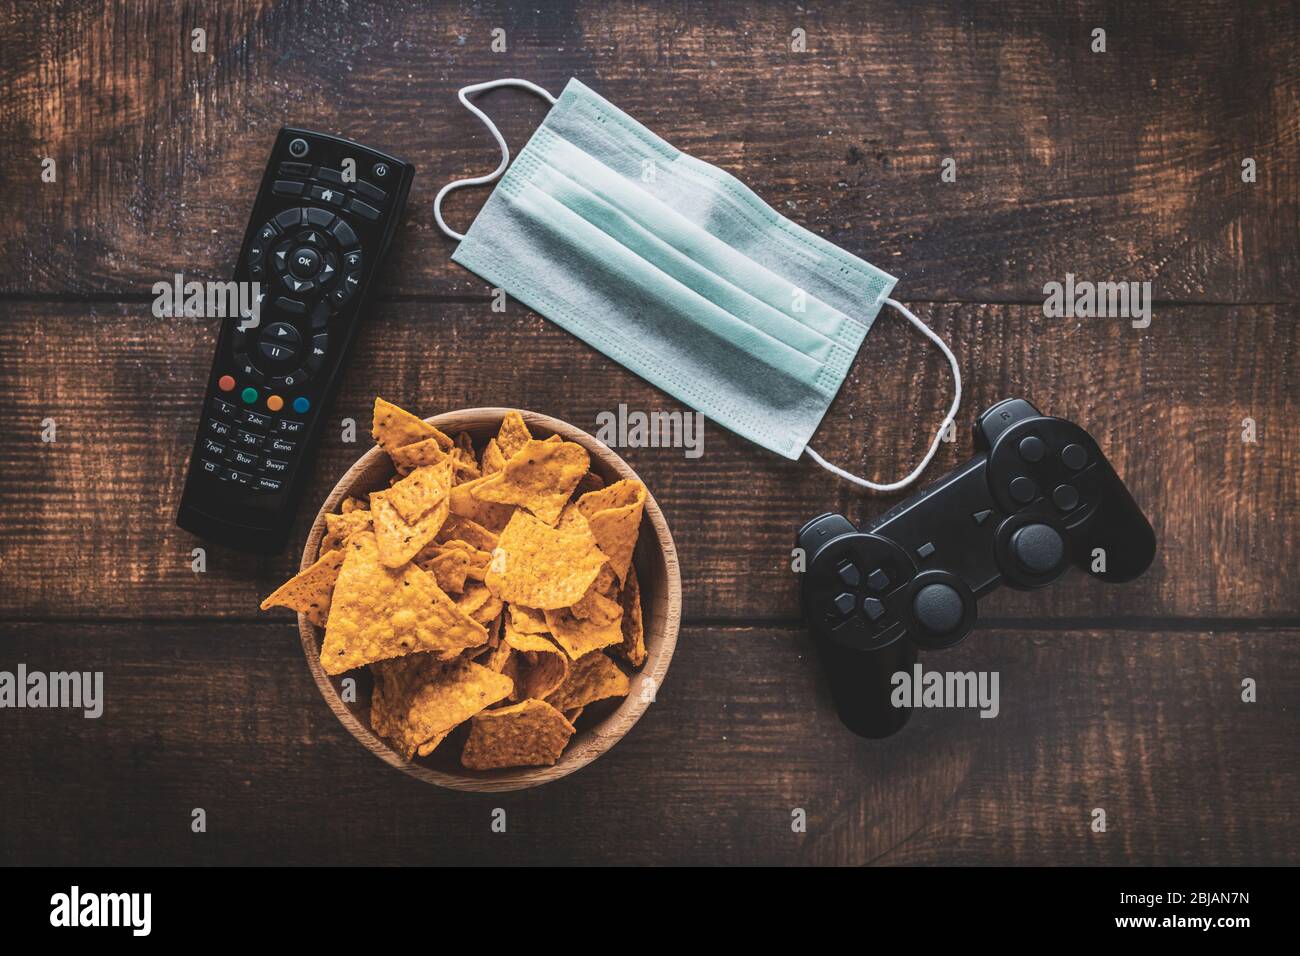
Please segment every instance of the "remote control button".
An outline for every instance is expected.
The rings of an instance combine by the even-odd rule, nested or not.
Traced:
[[[320,301],[314,307],[311,314],[310,324],[313,331],[327,328],[329,319],[331,312],[329,305],[324,301]]]
[[[1086,451],[1080,444],[1069,444],[1061,451],[1061,458],[1064,464],[1072,470],[1077,471],[1085,467],[1088,462],[1088,456]]]
[[[251,475],[232,468],[228,468],[225,473],[225,479],[234,483],[242,485],[248,485],[252,479]]]
[[[320,270],[322,263],[322,257],[317,250],[309,246],[301,246],[293,251],[289,260],[289,269],[291,273],[301,279],[313,279]]]
[[[851,593],[844,592],[834,598],[834,604],[840,614],[846,616],[852,613],[856,607],[857,602],[855,596]]]
[[[264,444],[264,450],[270,453],[275,453],[285,455],[290,455],[297,449],[295,444],[277,436],[272,435]]]
[[[271,424],[271,420],[270,416],[252,410],[246,409],[241,412],[238,419],[238,424],[247,428],[260,430],[264,430]]]
[[[311,404],[310,400],[304,396],[300,396],[294,399],[293,406],[293,410],[299,414],[305,414],[310,410]]]
[[[305,139],[299,137],[292,140],[289,144],[288,148],[291,155],[297,158],[305,157],[309,151],[309,145]]]
[[[255,486],[257,490],[271,493],[280,491],[281,487],[281,482],[264,477],[259,477],[256,482]]]
[[[326,354],[328,345],[328,333],[322,333],[313,336],[312,341],[312,347],[307,362],[307,366],[314,371],[319,369],[323,363],[324,358]]]
[[[337,277],[337,261],[332,254],[326,254],[322,263],[319,274],[317,277],[319,283],[322,287],[331,284]]]
[[[205,474],[219,475],[222,470],[222,466],[218,463],[201,458],[199,463],[202,470]]]
[[[218,386],[221,391],[229,392],[233,390],[236,383],[234,378],[228,374],[220,377],[218,381]]]
[[[344,258],[344,263],[347,268],[352,271],[359,271],[362,264],[362,253],[358,250],[345,253]]]
[[[328,187],[312,186],[310,192],[311,198],[325,203],[342,207],[345,201],[346,196],[342,191]]]
[[[377,221],[381,216],[380,210],[358,199],[352,199],[348,205],[348,211],[354,213],[371,222]]]
[[[300,434],[304,429],[304,423],[296,421],[281,419],[279,423],[279,429],[282,434]]]
[[[278,180],[273,183],[273,194],[285,196],[297,196],[301,195],[304,184],[301,182],[290,180]]]
[[[303,385],[309,378],[309,372],[304,368],[300,368],[285,375],[272,378],[271,383],[272,387],[284,389],[290,389]]]
[[[213,398],[211,403],[214,410],[218,415],[231,420],[237,412],[236,406],[219,398]],[[229,391],[234,388],[234,381],[232,378],[230,387],[222,390]],[[231,378],[228,376],[223,376],[223,378]]]
[[[256,455],[234,447],[227,455],[227,460],[230,464],[249,469],[255,469],[260,462],[260,458]]]
[[[256,239],[249,249],[248,256],[248,260],[250,264],[261,264],[265,253],[265,244]]]
[[[364,180],[359,180],[351,186],[355,192],[372,201],[381,203],[385,201],[387,197],[387,193],[383,190]]]
[[[372,171],[374,176],[381,179],[385,178],[389,172],[389,168],[387,164],[383,162],[377,162]]]
[[[855,589],[859,586],[861,579],[860,573],[857,567],[850,561],[845,561],[837,567],[837,575],[844,586],[851,589]]]
[[[296,176],[305,177],[309,175],[311,168],[309,164],[292,162],[282,162],[279,166],[279,173],[283,176]]]
[[[266,404],[268,409],[273,412],[279,412],[284,406],[284,402],[283,397],[273,394],[267,397]]]
[[[358,245],[358,240],[356,234],[348,224],[340,218],[333,226],[331,230],[335,238],[344,250],[348,250]]]
[[[277,345],[294,346],[300,344],[301,338],[296,328],[287,322],[276,322],[267,326],[262,333],[262,339],[266,342],[270,342]]]
[[[346,280],[341,283],[328,294],[329,299],[336,309],[341,307],[348,302],[352,295],[353,287]]]
[[[277,236],[279,231],[273,221],[263,224],[256,237],[264,243],[271,242]]]
[[[301,231],[296,237],[299,244],[308,244],[319,248],[323,248],[327,246],[328,242],[323,231],[314,228]]]
[[[964,610],[961,595],[950,585],[943,583],[934,583],[921,588],[913,598],[913,616],[921,627],[931,634],[940,635],[953,631],[962,621]]]
[[[206,424],[209,432],[218,437],[223,438],[228,437],[232,428],[229,423],[218,419],[209,419]]]
[[[869,589],[878,592],[882,591],[889,587],[890,583],[890,578],[883,568],[878,568],[869,573],[867,580],[867,585]]]
[[[1052,491],[1052,501],[1058,509],[1065,512],[1073,510],[1079,502],[1079,494],[1073,486],[1066,484],[1060,484]]]
[[[256,383],[260,384],[265,381],[265,376],[257,366],[251,362],[248,356],[242,353],[236,353],[234,357],[235,363],[241,374],[246,378]],[[246,393],[250,389],[245,389]]]
[[[1037,437],[1030,435],[1021,440],[1018,446],[1020,457],[1027,463],[1036,463],[1042,460],[1047,450],[1045,443]]]
[[[290,314],[304,314],[306,311],[306,305],[304,302],[283,296],[276,298],[275,304],[276,308],[281,311]]]
[[[1016,561],[1024,570],[1036,575],[1049,573],[1060,567],[1065,555],[1064,541],[1056,530],[1046,524],[1029,524],[1019,529],[1011,536],[1010,545],[1011,552]]]
[[[333,222],[335,218],[334,214],[324,209],[309,207],[304,210],[306,224],[326,228]]]
[[[223,457],[226,449],[225,445],[210,439],[204,438],[204,450],[206,454],[218,458]]]
[[[304,211],[302,208],[295,207],[283,211],[275,217],[273,221],[277,227],[281,230],[295,229],[302,224],[302,218]]]
[[[984,509],[973,514],[973,519],[976,525],[983,525],[988,518],[992,516],[993,512],[991,509]]]
[[[1020,504],[1027,504],[1034,500],[1037,493],[1036,485],[1030,477],[1018,476],[1011,481],[1008,488],[1011,499]]]
[[[928,558],[934,554],[936,549],[934,544],[931,542],[926,542],[915,550],[918,557],[923,560]]]
[[[323,182],[339,186],[346,185],[341,171],[336,170],[322,166],[318,168],[316,173],[315,178]]]
[[[241,393],[241,397],[245,404],[252,404],[256,402],[258,397],[258,393],[256,389],[251,387],[245,387]]]
[[[291,275],[286,275],[281,278],[285,285],[292,289],[296,294],[305,295],[310,292],[315,288],[315,283],[309,280],[301,280]]]
[[[237,446],[245,448],[251,448],[255,449],[260,447],[263,441],[263,436],[250,432],[242,430],[237,430],[235,440]]]
[[[863,598],[862,606],[862,610],[871,621],[875,622],[880,620],[884,615],[886,610],[884,604],[878,598],[872,597]]]
[[[282,460],[267,458],[263,464],[263,470],[268,473],[279,474],[283,474],[287,473],[288,467],[288,462]]]
[[[288,361],[293,359],[297,353],[295,347],[288,345],[280,345],[270,341],[264,341],[259,344],[259,351],[268,358],[274,361]],[[278,383],[278,379],[272,378],[272,384]]]
[[[250,278],[255,281],[260,281],[266,278],[267,273],[265,265],[260,263],[251,263],[248,268],[248,274]]]

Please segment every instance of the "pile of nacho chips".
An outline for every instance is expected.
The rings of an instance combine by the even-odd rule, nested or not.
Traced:
[[[628,667],[639,668],[647,659],[638,582],[632,559],[647,494],[640,482],[625,480],[608,485],[592,471],[586,449],[558,437],[535,439],[518,412],[509,413],[478,455],[468,434],[451,437],[417,417],[377,397],[372,437],[389,454],[396,472],[389,487],[343,501],[339,514],[328,515],[318,560],[263,600],[262,606],[296,609],[325,631],[319,661],[331,676],[368,665],[373,678],[371,727],[408,758],[429,756],[457,727],[469,722],[460,762],[472,770],[555,764],[586,705],[629,693]]]

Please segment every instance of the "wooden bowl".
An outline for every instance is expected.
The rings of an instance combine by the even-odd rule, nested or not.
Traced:
[[[495,792],[528,788],[554,780],[580,769],[611,748],[641,717],[661,687],[676,645],[681,613],[681,583],[674,541],[655,499],[647,490],[642,526],[634,554],[642,601],[647,660],[632,676],[628,697],[590,704],[578,722],[578,730],[554,766],[471,772],[458,763],[465,730],[456,732],[428,758],[407,759],[371,730],[369,718],[371,679],[366,667],[333,678],[325,674],[319,661],[323,632],[299,614],[301,641],[307,663],[323,698],[340,721],[364,746],[387,763],[427,783],[459,790]],[[315,519],[303,550],[302,569],[314,562],[326,527],[325,515],[336,512],[344,497],[385,489],[395,471],[387,454],[376,446],[363,455],[333,488]],[[591,469],[608,482],[639,477],[616,453],[587,433],[556,418],[520,410],[534,437],[546,438],[553,434],[583,446],[591,456]],[[485,407],[461,410],[429,418],[429,422],[453,437],[463,431],[470,433],[479,448],[496,434],[508,408]],[[341,695],[342,681],[348,677],[356,680],[356,702],[345,702]]]

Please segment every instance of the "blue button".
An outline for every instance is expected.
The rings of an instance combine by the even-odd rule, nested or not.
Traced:
[[[307,412],[311,406],[310,399],[301,396],[294,399],[292,406],[295,412],[302,414]]]

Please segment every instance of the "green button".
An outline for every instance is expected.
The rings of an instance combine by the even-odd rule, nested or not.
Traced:
[[[247,404],[253,404],[257,402],[259,395],[258,391],[252,387],[245,387],[242,391],[241,396],[243,401]]]

